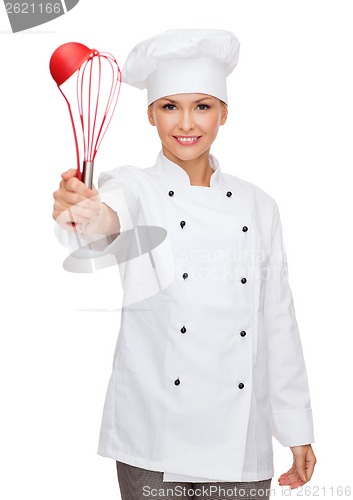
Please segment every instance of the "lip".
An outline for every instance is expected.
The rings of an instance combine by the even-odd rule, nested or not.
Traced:
[[[197,143],[201,137],[202,136],[173,136],[173,137],[177,142],[179,144],[183,146],[191,146]]]

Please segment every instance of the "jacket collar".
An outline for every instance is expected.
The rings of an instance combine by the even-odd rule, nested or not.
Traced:
[[[156,166],[159,174],[172,185],[174,183],[182,184],[187,185],[193,188],[196,187],[209,189],[214,187],[220,184],[222,180],[222,173],[217,159],[213,155],[209,155],[210,162],[210,166],[214,171],[210,178],[210,186],[194,186],[190,184],[190,178],[186,171],[181,167],[177,164],[168,159],[163,153],[162,149],[157,158]]]

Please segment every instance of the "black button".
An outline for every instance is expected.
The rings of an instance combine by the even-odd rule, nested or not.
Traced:
[[[240,334],[243,338],[244,337],[246,336],[246,331],[241,331]]]
[[[181,221],[180,224],[181,227],[183,228],[185,226],[186,222],[185,221]]]
[[[244,232],[248,231],[248,227],[246,226],[245,225],[242,229],[243,233]]]
[[[243,389],[244,388],[244,384],[243,383],[239,383],[238,386],[239,389]]]
[[[183,276],[184,280],[188,278],[188,273],[183,273]]]
[[[242,278],[241,281],[242,284],[244,284],[248,281],[247,280],[246,278]]]
[[[226,194],[227,197],[231,197],[232,196],[232,192],[228,191]]]
[[[180,331],[182,331],[180,332],[184,334],[186,331],[186,330],[185,326],[183,326]]]
[[[178,379],[174,381],[175,386],[176,385],[179,385],[180,383],[179,377]]]
[[[168,194],[170,195],[168,196],[173,196],[174,195],[174,191],[170,190]]]

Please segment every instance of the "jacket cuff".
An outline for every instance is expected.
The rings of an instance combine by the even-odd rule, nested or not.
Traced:
[[[117,188],[112,190],[104,192],[103,190],[100,190],[99,193],[100,200],[108,206],[117,213],[119,219],[120,227],[120,232],[135,228],[134,227],[134,222],[131,217],[127,201],[126,201],[124,192],[123,188]]]
[[[312,413],[312,409],[310,408],[305,410],[271,411],[272,425],[272,432],[277,441],[284,446],[297,446],[309,444],[314,442],[313,418]]]

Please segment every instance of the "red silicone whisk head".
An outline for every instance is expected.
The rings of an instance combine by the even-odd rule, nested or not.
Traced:
[[[92,183],[93,166],[96,154],[112,118],[117,102],[120,89],[121,77],[121,72],[117,62],[112,54],[91,49],[80,43],[71,42],[62,45],[55,50],[50,59],[50,72],[68,106],[74,135],[77,161],[77,177],[90,187]],[[69,80],[76,82],[76,92],[72,93],[73,88]],[[82,172],[81,173],[80,155],[84,159]],[[79,130],[83,133],[78,136]],[[89,168],[90,175],[87,174]]]
[[[57,48],[52,55],[50,61],[50,73],[58,86],[62,85],[75,71],[79,70],[83,63],[93,55],[97,53],[97,50],[91,49],[80,43],[70,42],[62,45]]]

